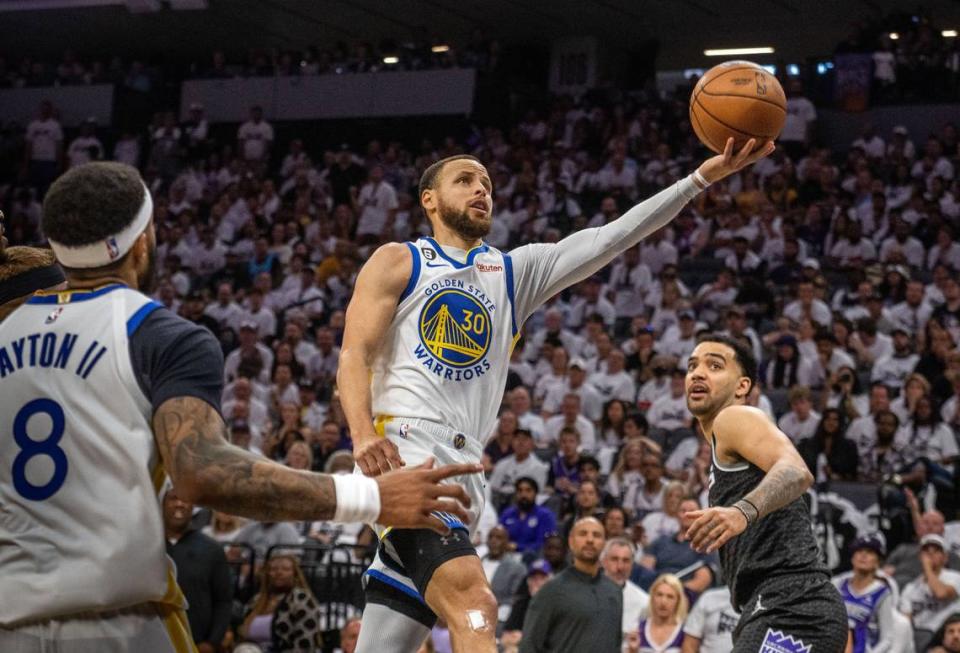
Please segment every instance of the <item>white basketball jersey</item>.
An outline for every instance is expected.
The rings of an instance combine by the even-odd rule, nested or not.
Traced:
[[[150,601],[180,605],[183,599],[173,580],[165,550],[162,516],[157,494],[163,475],[151,427],[151,406],[135,380],[128,347],[128,337],[159,304],[123,285],[114,285],[92,290],[37,294],[0,324],[0,571],[0,627],[34,619],[132,606]]]
[[[413,243],[407,243],[413,258],[412,274],[373,366],[372,409],[378,420],[395,418],[426,419],[455,429],[483,444],[492,433],[505,387],[511,351],[518,332],[513,304],[513,271],[510,256],[486,245],[471,249],[463,263],[446,252],[431,238],[422,238]]]

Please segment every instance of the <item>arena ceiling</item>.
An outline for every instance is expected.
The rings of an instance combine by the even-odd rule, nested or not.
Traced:
[[[660,43],[658,68],[676,68],[706,64],[703,48],[772,45],[786,61],[830,53],[855,22],[895,11],[910,11],[920,4],[893,0],[595,0],[321,0],[0,0],[0,21],[4,36],[3,50],[14,55],[17,50],[55,54],[69,44],[86,53],[125,52],[154,56],[172,53],[194,56],[220,45],[239,52],[251,47],[296,47],[341,41],[393,39],[397,41],[432,38],[438,41],[465,41],[476,27],[509,43],[547,43],[559,36],[597,35],[606,46],[629,52],[652,38]],[[960,28],[960,0],[926,0],[922,5],[940,28]]]

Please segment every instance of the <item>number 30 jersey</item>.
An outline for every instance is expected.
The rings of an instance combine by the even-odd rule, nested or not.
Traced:
[[[163,475],[151,427],[152,406],[136,380],[128,346],[130,337],[159,305],[140,293],[118,284],[95,290],[35,295],[0,324],[0,594],[0,627],[36,619],[126,607],[151,601],[179,605],[182,601],[165,554],[163,524],[157,493]]]
[[[510,256],[484,244],[465,254],[457,250],[445,250],[431,238],[423,238],[407,244],[412,254],[412,274],[373,366],[372,409],[378,420],[394,418],[424,419],[450,427],[483,444],[493,430],[506,383],[511,352],[518,331],[514,305],[513,268]]]

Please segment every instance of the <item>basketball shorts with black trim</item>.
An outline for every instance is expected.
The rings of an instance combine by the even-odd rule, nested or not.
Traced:
[[[739,623],[733,634],[734,653],[842,653],[846,646],[848,625],[846,609],[841,596],[825,574],[774,578],[762,584],[749,602],[743,607]]]

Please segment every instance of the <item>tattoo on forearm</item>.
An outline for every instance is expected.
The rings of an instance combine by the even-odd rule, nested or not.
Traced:
[[[764,478],[756,488],[744,497],[748,501],[757,509],[759,519],[784,507],[802,495],[807,490],[807,471],[786,463],[778,462],[769,469]]]
[[[177,398],[165,402],[154,416],[153,425],[162,459],[172,479],[186,479],[186,483],[197,489],[198,502],[213,509],[262,521],[322,520],[332,518],[335,510],[335,489],[331,477],[294,470],[234,446],[227,441],[224,421],[207,402],[192,398]]]

